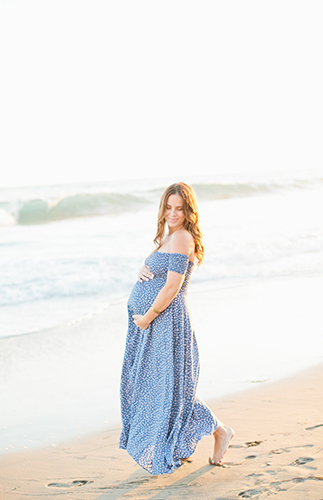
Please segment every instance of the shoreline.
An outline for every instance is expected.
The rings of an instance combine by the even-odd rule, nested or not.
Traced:
[[[277,499],[318,499],[323,483],[323,401],[321,395],[323,380],[323,363],[278,381],[268,382],[237,394],[215,400],[209,405],[218,418],[235,429],[236,434],[220,466],[216,467],[207,464],[212,450],[212,436],[205,437],[199,443],[190,463],[185,464],[172,475],[152,476],[137,465],[125,451],[118,448],[119,429],[107,430],[73,440],[67,440],[58,446],[37,450],[14,452],[0,456],[0,465],[4,478],[1,483],[0,492],[6,500],[11,500],[32,495],[47,499],[60,495],[64,498],[95,500],[116,499],[124,495],[134,499],[145,499],[214,498],[214,494],[220,499],[249,498],[257,499],[273,495]]]
[[[208,293],[225,291],[231,289],[235,289],[254,286],[265,286],[266,284],[284,282],[296,281],[304,279],[323,279],[323,271],[320,273],[315,272],[311,273],[306,272],[293,275],[282,275],[262,277],[257,276],[242,280],[238,278],[218,283],[214,280],[208,281],[195,281],[191,280],[189,295],[193,297],[201,293]],[[30,335],[45,334],[68,327],[76,323],[80,323],[99,315],[120,304],[126,305],[132,288],[129,288],[127,293],[115,299],[109,298],[105,305],[100,304],[95,306],[88,312],[82,316],[78,316],[65,322],[36,330],[0,336],[0,341],[12,338],[17,338]]]
[[[26,449],[32,451],[52,444],[56,445],[78,436],[84,437],[104,428],[116,428],[120,423],[119,396],[119,385],[127,325],[125,302],[117,302],[115,306],[84,320],[42,332],[3,339],[0,366],[0,397],[3,402],[0,457]],[[322,356],[316,347],[323,337],[320,327],[320,291],[323,287],[323,276],[298,279],[286,279],[215,290],[193,290],[189,294],[188,301],[199,348],[201,367],[197,395],[208,403],[247,391],[257,385],[264,385],[282,379],[323,362]]]

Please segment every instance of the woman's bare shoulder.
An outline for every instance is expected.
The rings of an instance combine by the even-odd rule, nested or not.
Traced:
[[[192,253],[192,247],[194,250],[194,241],[193,237],[190,232],[185,229],[179,229],[173,233],[170,237],[170,244],[171,252],[179,253],[183,253],[189,255]]]
[[[194,240],[192,234],[187,230],[183,228],[181,229],[179,229],[176,231],[170,236],[171,240],[176,241],[181,241],[181,240],[189,242],[193,242]]]

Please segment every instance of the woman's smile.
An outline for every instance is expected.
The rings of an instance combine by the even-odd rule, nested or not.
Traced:
[[[168,225],[175,229],[179,229],[184,224],[185,216],[183,210],[183,200],[181,196],[177,194],[173,194],[168,197],[166,206],[165,219]]]

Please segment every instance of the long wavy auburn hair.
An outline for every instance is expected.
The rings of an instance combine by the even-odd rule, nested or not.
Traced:
[[[154,242],[158,250],[162,245],[165,233],[165,228],[166,222],[165,217],[166,207],[169,196],[177,194],[180,195],[183,200],[183,211],[185,218],[183,226],[193,237],[195,244],[195,258],[196,256],[198,266],[203,262],[204,254],[204,246],[202,242],[202,235],[199,224],[199,219],[197,202],[197,198],[195,192],[192,187],[182,182],[178,183],[175,183],[166,188],[161,198],[158,215],[157,230]]]

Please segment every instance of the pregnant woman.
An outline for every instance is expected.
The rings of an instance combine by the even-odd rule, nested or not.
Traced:
[[[199,373],[199,358],[198,349],[187,305],[187,290],[195,260],[200,266],[204,255],[195,193],[191,187],[183,182],[168,187],[163,194],[160,203],[156,236],[154,241],[157,247],[146,260],[128,301],[129,324],[121,380],[121,399],[122,429],[119,446],[127,451],[139,465],[154,475],[172,473],[184,463],[195,450],[198,442],[203,436],[214,434],[214,449],[210,463],[218,466],[226,451],[235,431],[220,422],[202,400],[195,395]],[[166,223],[169,232],[165,238]]]

